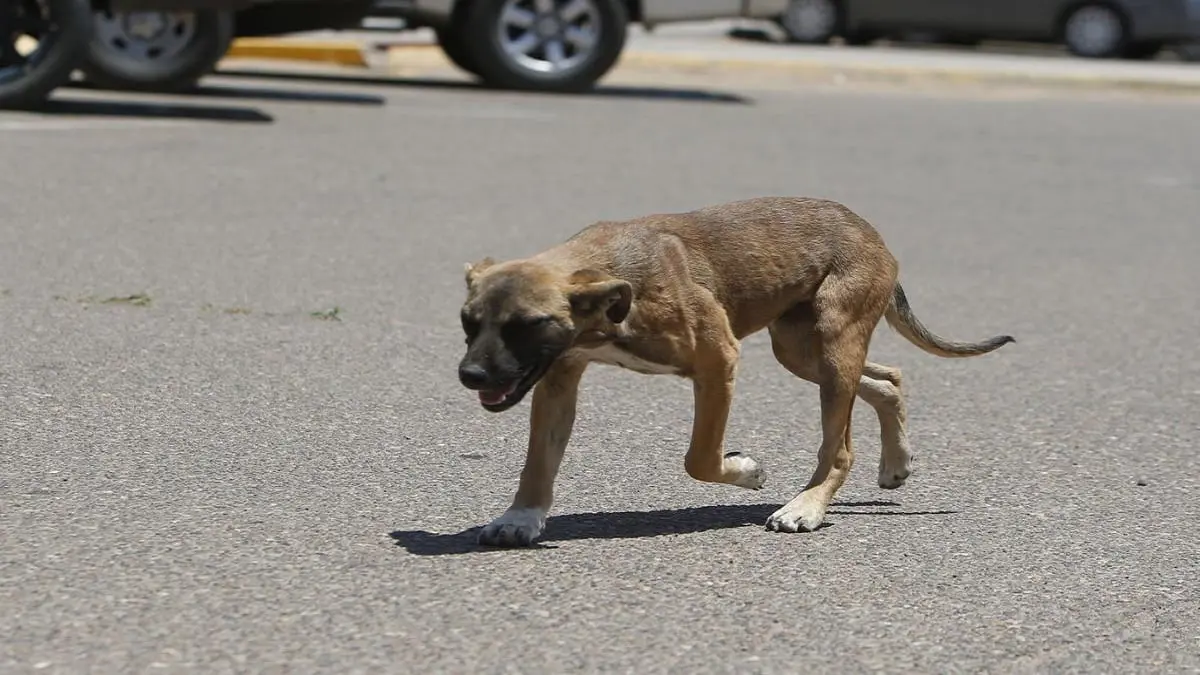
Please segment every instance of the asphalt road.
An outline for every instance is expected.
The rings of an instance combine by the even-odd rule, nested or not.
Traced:
[[[1197,672],[1200,666],[1199,362],[1195,357],[1200,324],[1200,114],[1194,101],[1073,99],[1046,95],[763,88],[710,80],[690,90],[609,89],[602,95],[574,98],[479,92],[468,87],[214,78],[206,98],[103,97],[65,89],[51,114],[0,116],[0,312],[0,667],[6,672],[818,672]],[[565,238],[587,223],[765,194],[838,198],[876,224],[898,257],[914,309],[937,332],[964,340],[1011,332],[1019,342],[982,358],[956,361],[931,358],[881,328],[872,358],[905,370],[916,464],[908,486],[891,493],[874,487],[879,428],[864,404],[855,409],[857,464],[821,531],[801,535],[766,532],[764,519],[804,486],[818,442],[817,392],[774,363],[765,335],[747,339],[726,446],[754,454],[769,472],[762,492],[694,483],[681,467],[691,420],[691,388],[683,381],[598,368],[589,373],[544,544],[531,550],[476,550],[473,531],[507,506],[523,456],[528,406],[492,416],[456,383],[464,261],[525,255]]]

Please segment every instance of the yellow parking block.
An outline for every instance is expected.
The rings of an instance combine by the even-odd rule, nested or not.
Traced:
[[[363,45],[359,42],[345,41],[256,38],[236,39],[226,54],[225,58],[253,58],[315,62],[364,67],[368,66],[364,53]]]

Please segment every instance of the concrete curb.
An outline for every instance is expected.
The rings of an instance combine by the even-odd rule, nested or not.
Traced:
[[[699,74],[729,73],[753,71],[782,73],[815,79],[859,79],[893,81],[922,81],[969,85],[1000,84],[1032,86],[1061,86],[1155,92],[1200,93],[1200,79],[1177,79],[1129,76],[1121,74],[1046,72],[1028,70],[941,66],[930,64],[893,64],[827,61],[711,57],[693,54],[670,54],[629,50],[617,65],[646,69],[667,68]]]
[[[1096,68],[1082,67],[1075,72],[1057,65],[1049,69],[1035,62],[1023,69],[1019,64],[972,63],[952,64],[902,62],[890,63],[833,57],[807,58],[710,54],[645,50],[631,44],[623,53],[613,72],[619,74],[626,69],[647,72],[658,70],[697,75],[757,73],[763,75],[788,76],[811,81],[829,82],[856,81],[919,82],[971,86],[1001,85],[1114,90],[1151,93],[1200,94],[1200,65],[1194,71],[1164,74],[1161,70],[1141,74],[1124,72],[1096,72]],[[289,38],[244,38],[236,41],[225,57],[311,62],[370,68],[367,52],[384,52],[387,67],[392,74],[417,74],[432,69],[454,68],[437,45],[424,42],[396,42],[373,45],[356,40],[303,39]]]
[[[248,58],[329,63],[347,66],[367,67],[368,63],[364,54],[364,46],[358,41],[303,40],[291,39],[256,38],[243,38],[234,41],[224,58]]]
[[[922,82],[978,86],[992,84],[1022,86],[1062,87],[1185,94],[1200,94],[1200,66],[1196,78],[1128,75],[1123,73],[1070,72],[1029,69],[988,67],[969,64],[950,66],[906,62],[895,64],[829,59],[813,59],[747,58],[734,55],[716,56],[692,53],[671,53],[641,50],[634,46],[624,52],[614,70],[614,75],[625,69],[648,71],[665,70],[686,74],[740,74],[753,73],[791,76],[812,81],[838,81],[849,80],[899,82]],[[387,54],[388,67],[394,72],[412,72],[439,65],[452,67],[435,44],[408,43],[381,46]]]

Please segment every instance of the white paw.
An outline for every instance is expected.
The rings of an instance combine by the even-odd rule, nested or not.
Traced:
[[[891,463],[882,458],[879,466],[878,477],[878,486],[883,489],[892,490],[902,487],[911,473],[911,455],[906,454],[904,458],[901,462]]]
[[[791,532],[814,531],[820,526],[824,519],[826,508],[817,499],[801,495],[782,507],[770,516],[766,523],[766,529],[779,532]]]
[[[724,455],[723,466],[723,471],[735,477],[728,483],[735,486],[753,490],[760,490],[765,483],[765,472],[757,461],[738,452],[731,452]]]
[[[544,530],[546,514],[543,510],[536,508],[511,508],[483,528],[478,535],[478,542],[484,545],[505,547],[530,546],[536,538],[540,536]]]

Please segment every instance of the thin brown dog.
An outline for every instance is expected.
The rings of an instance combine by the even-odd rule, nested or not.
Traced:
[[[759,490],[765,479],[757,460],[722,448],[743,338],[767,328],[777,360],[790,372],[819,386],[822,433],[816,468],[804,490],[768,518],[766,528],[777,531],[812,531],[823,522],[828,505],[847,477],[854,460],[850,432],[851,411],[857,396],[876,409],[882,444],[877,484],[886,490],[901,487],[912,471],[900,370],[866,361],[868,346],[881,317],[902,336],[925,351],[946,358],[986,354],[1014,340],[1005,334],[977,343],[954,342],[930,333],[915,317],[898,282],[898,264],[873,226],[841,204],[821,199],[767,197],[717,205],[685,213],[651,215],[624,222],[596,222],[558,246],[528,258],[498,263],[488,258],[466,267],[468,294],[461,313],[468,348],[458,370],[462,385],[478,392],[482,407],[493,412],[507,411],[533,390],[527,457],[511,507],[480,531],[479,543],[501,546],[529,545],[542,534],[553,497],[553,485],[573,427],[578,386],[588,363],[597,362],[648,374],[673,374],[693,381],[694,421],[684,463],[687,474],[699,480]]]

